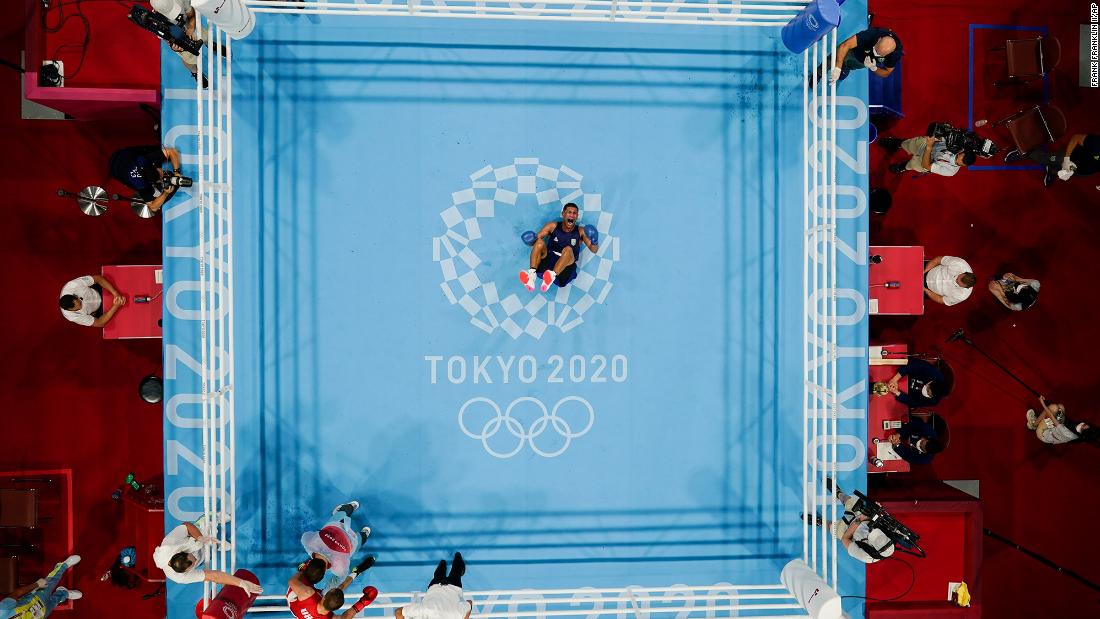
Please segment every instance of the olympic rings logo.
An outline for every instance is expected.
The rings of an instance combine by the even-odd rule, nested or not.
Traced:
[[[517,398],[510,403],[502,413],[500,406],[493,400],[481,396],[468,399],[458,411],[458,423],[461,430],[466,436],[480,441],[488,454],[500,459],[508,459],[518,454],[527,443],[538,456],[549,458],[558,457],[569,448],[573,439],[583,436],[592,428],[595,420],[594,408],[586,399],[578,396],[568,396],[561,399],[548,411],[547,406],[538,398],[527,396]],[[487,406],[491,416],[481,425],[479,433],[473,431],[468,427],[467,413],[478,405]],[[582,428],[576,431],[566,418],[559,414],[566,405],[576,402],[586,418]],[[512,413],[523,404],[532,404],[541,414],[527,427]],[[501,450],[500,440],[492,441],[499,433],[507,446],[515,439],[515,446]],[[558,436],[558,446],[545,445],[552,440],[552,434],[546,431],[551,428]],[[542,447],[536,442],[543,436]]]

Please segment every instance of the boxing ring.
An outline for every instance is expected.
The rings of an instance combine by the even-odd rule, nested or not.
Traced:
[[[213,569],[250,568],[266,590],[250,613],[288,617],[282,589],[303,553],[296,539],[340,501],[358,498],[375,533],[364,547],[380,559],[365,579],[383,592],[360,616],[388,615],[420,592],[435,561],[461,549],[469,562],[466,586],[476,617],[636,615],[806,617],[778,576],[784,564],[799,557],[841,595],[863,595],[864,571],[824,529],[801,523],[798,511],[838,518],[840,506],[823,494],[826,475],[860,488],[865,482],[866,334],[866,75],[812,89],[804,78],[836,50],[836,31],[798,58],[783,49],[776,34],[804,4],[795,0],[677,2],[599,0],[382,2],[250,2],[257,32],[236,42],[214,25],[208,39],[225,52],[202,57],[210,88],[201,89],[165,54],[164,143],[179,148],[194,184],[165,207],[166,528],[205,514],[208,521],[231,514],[208,561]],[[518,235],[551,219],[570,200],[600,235],[600,254],[584,256],[572,286],[527,296],[514,279],[527,257]],[[193,617],[194,602],[213,590],[169,585],[169,617]],[[860,30],[866,4],[852,0],[841,36]],[[670,258],[662,261],[646,250],[647,240]],[[845,611],[862,617],[861,604],[848,601]]]

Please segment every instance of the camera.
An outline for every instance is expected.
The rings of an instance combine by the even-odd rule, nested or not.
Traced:
[[[880,530],[888,536],[895,544],[898,550],[922,558],[926,556],[925,552],[918,546],[919,536],[914,532],[895,518],[880,504],[870,499],[856,489],[853,494],[858,498],[851,511],[855,514],[865,516],[869,527]]]
[[[988,159],[994,156],[999,149],[992,140],[983,138],[973,131],[956,128],[945,122],[935,122],[929,124],[926,135],[931,137],[943,139],[946,150],[956,154],[963,152],[973,152],[976,156]]]
[[[199,55],[203,44],[202,40],[190,38],[182,26],[157,12],[146,9],[135,4],[128,13],[128,18],[138,26],[151,32],[163,40],[195,55]]]
[[[181,187],[191,187],[193,184],[193,178],[175,174],[173,175],[166,175],[160,180],[158,189],[161,191],[166,191],[170,188],[177,189]]]

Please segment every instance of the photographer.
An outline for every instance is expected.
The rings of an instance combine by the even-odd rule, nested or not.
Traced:
[[[173,196],[180,183],[187,187],[190,183],[188,178],[180,176],[180,154],[175,148],[151,145],[124,148],[114,153],[110,158],[109,169],[111,176],[134,190],[152,211],[159,211],[163,204]],[[171,162],[172,173],[167,173],[163,167],[166,162]]]
[[[1012,163],[1026,157],[1046,166],[1044,185],[1049,187],[1057,177],[1067,182],[1074,175],[1083,176],[1090,175],[1100,170],[1100,135],[1076,134],[1070,138],[1064,153],[1052,152],[1041,149],[1037,149],[1025,154],[1017,150],[1010,152],[1005,159],[1005,163]]]
[[[1011,273],[1006,273],[999,278],[991,281],[988,285],[989,290],[1002,305],[1013,311],[1023,311],[1034,305],[1037,300],[1040,289],[1040,280],[1023,278]]]
[[[1035,409],[1029,409],[1026,414],[1027,422],[1027,428],[1034,431],[1041,442],[1049,444],[1061,444],[1079,441],[1093,442],[1095,444],[1100,434],[1090,423],[1082,421],[1067,420],[1065,416],[1065,408],[1063,404],[1049,403],[1041,395],[1039,401],[1042,406],[1042,414],[1036,415]]]
[[[892,555],[895,550],[894,542],[885,532],[877,528],[873,528],[869,517],[856,511],[860,502],[859,497],[846,495],[830,478],[826,478],[826,485],[837,501],[843,504],[845,512],[841,520],[834,522],[824,522],[820,515],[815,516],[814,526],[827,526],[834,537],[840,540],[850,556],[868,564],[877,562]]]
[[[891,154],[900,148],[910,155],[909,162],[889,165],[889,170],[896,174],[901,174],[908,170],[916,171],[922,174],[930,173],[947,177],[954,176],[961,167],[972,165],[976,160],[977,155],[970,150],[949,151],[943,137],[919,136],[904,141],[895,137],[884,137],[877,141]]]

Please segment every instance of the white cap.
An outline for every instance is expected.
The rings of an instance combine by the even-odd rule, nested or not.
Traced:
[[[183,4],[178,0],[150,0],[150,4],[154,10],[171,20],[176,20],[179,15],[183,12]]]

